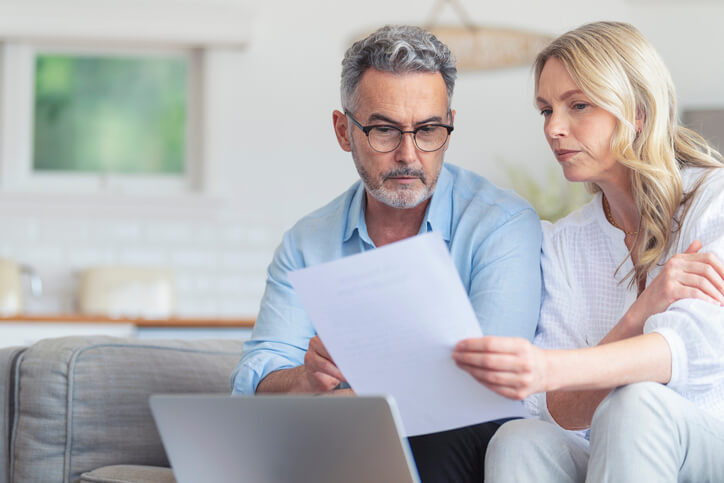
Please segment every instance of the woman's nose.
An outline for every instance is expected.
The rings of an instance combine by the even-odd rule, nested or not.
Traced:
[[[551,112],[549,116],[545,125],[545,134],[550,138],[555,138],[562,137],[567,135],[569,131],[569,126],[567,121],[564,116],[555,112]]]

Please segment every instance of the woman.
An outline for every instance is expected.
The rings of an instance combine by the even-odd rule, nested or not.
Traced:
[[[489,337],[461,341],[453,355],[458,365],[492,390],[511,398],[522,399],[539,418],[507,422],[491,441],[486,458],[486,481],[724,481],[724,301],[724,197],[724,171],[721,156],[694,132],[677,125],[675,95],[670,76],[657,53],[636,29],[624,23],[602,22],[582,26],[558,38],[538,56],[535,64],[536,102],[543,117],[545,135],[568,180],[586,182],[596,194],[588,205],[553,225],[545,223],[542,264],[545,288],[535,346],[522,339]],[[590,441],[572,430],[589,430]]]

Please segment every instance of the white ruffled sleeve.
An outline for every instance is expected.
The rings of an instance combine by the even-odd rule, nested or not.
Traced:
[[[653,315],[645,322],[644,333],[658,332],[667,340],[672,353],[672,372],[669,387],[693,401],[714,400],[724,401],[724,307],[695,299],[683,299],[674,303],[664,312]],[[698,191],[685,218],[678,244],[679,251],[684,251],[693,240],[701,240],[703,247],[700,252],[711,252],[724,262],[724,169],[715,169],[709,175]]]

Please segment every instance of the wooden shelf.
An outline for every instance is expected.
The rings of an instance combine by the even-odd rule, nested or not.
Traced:
[[[174,328],[253,328],[255,319],[237,318],[180,318],[158,319],[130,318],[115,318],[104,316],[94,316],[82,314],[59,314],[47,315],[38,314],[36,315],[23,315],[0,317],[0,324],[5,322],[42,324],[43,323],[74,323],[103,324],[107,323],[114,324],[132,324],[138,327]]]

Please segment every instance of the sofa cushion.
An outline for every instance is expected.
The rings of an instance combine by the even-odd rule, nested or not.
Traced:
[[[157,393],[229,393],[229,375],[240,357],[242,342],[232,340],[148,341],[98,336],[94,337],[67,337],[42,340],[25,350],[19,371],[20,379],[16,430],[14,434],[14,458],[11,464],[11,481],[54,482],[77,482],[82,473],[106,466],[122,464],[169,466],[148,405],[149,394]]]
[[[131,465],[115,465],[101,468],[88,472],[82,474],[80,481],[90,483],[176,483],[172,470],[169,468],[151,466]]]

